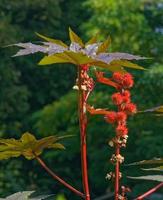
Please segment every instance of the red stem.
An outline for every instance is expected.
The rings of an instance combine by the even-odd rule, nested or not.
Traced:
[[[78,75],[79,93],[79,122],[80,130],[81,148],[81,159],[82,175],[82,179],[83,187],[85,195],[85,200],[90,200],[89,186],[88,179],[87,159],[87,152],[86,135],[87,120],[86,111],[86,99],[87,97],[85,91],[83,91],[81,87],[82,83],[81,76],[81,69],[79,65],[78,70]]]
[[[81,192],[77,190],[73,187],[58,176],[50,169],[49,168],[40,157],[37,156],[35,157],[36,159],[39,163],[47,172],[49,174],[54,178],[52,179],[55,179],[65,186],[66,187],[77,195],[83,198],[85,198],[85,195]]]
[[[118,200],[119,198],[119,171],[120,165],[119,161],[116,161],[115,172],[115,200]],[[120,149],[119,144],[116,144],[115,155],[116,156],[118,156],[120,152]],[[117,138],[117,142],[119,140],[118,136]]]
[[[142,195],[136,198],[135,200],[142,200],[146,197],[153,193],[160,188],[163,187],[163,182],[159,184],[145,193]]]

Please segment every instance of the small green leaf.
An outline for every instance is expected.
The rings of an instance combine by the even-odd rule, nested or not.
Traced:
[[[112,64],[117,65],[117,64],[122,66],[125,67],[129,68],[142,70],[146,70],[144,67],[140,66],[139,65],[126,60],[121,60],[117,61],[113,61]]]
[[[46,41],[51,42],[55,44],[60,45],[66,48],[69,47],[67,45],[60,40],[53,39],[42,35],[36,32],[36,35],[45,40]]]
[[[97,53],[98,55],[98,53],[102,53],[107,51],[111,43],[111,40],[110,35],[99,47]]]
[[[93,44],[97,42],[97,38],[99,34],[97,34],[91,38],[85,45],[85,46]]]
[[[163,175],[149,175],[145,176],[135,177],[128,176],[128,178],[132,179],[143,180],[149,180],[154,181],[163,182]]]
[[[49,149],[50,148],[63,149],[64,150],[65,149],[64,145],[63,145],[60,143],[54,143],[56,144],[49,145]]]
[[[23,134],[21,138],[21,142],[24,144],[34,142],[36,142],[36,140],[35,136],[27,132]]]
[[[84,47],[84,45],[81,38],[75,33],[74,33],[70,27],[69,28],[69,35],[71,42],[73,42],[77,43],[82,47]]]

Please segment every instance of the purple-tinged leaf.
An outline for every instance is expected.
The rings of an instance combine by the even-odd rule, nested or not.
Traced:
[[[138,60],[145,59],[145,57],[138,56],[126,53],[122,53],[116,52],[114,53],[101,53],[94,58],[101,61],[102,61],[108,64],[109,64],[113,61],[120,60]]]
[[[13,57],[32,54],[39,52],[47,53],[48,50],[46,46],[44,46],[33,44],[29,42],[30,43],[21,43],[13,44],[13,46],[16,46],[24,48],[25,49],[21,49],[14,55],[13,56]]]
[[[61,53],[68,50],[68,48],[66,48],[60,45],[49,42],[43,42],[44,45],[47,46],[47,51],[48,55],[52,55],[57,53]]]
[[[99,46],[101,43],[93,43],[95,44],[86,45],[84,49],[82,49],[82,52],[89,56],[92,56],[90,57],[96,56],[97,51]]]
[[[80,52],[82,48],[78,43],[74,42],[73,42],[70,44],[69,51],[77,52]]]

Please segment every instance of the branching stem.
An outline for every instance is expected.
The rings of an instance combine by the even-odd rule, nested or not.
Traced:
[[[157,185],[153,188],[148,191],[142,195],[136,198],[135,200],[142,200],[146,197],[153,193],[160,188],[163,187],[163,182]]]
[[[51,177],[59,182],[74,193],[79,196],[83,198],[85,198],[85,195],[81,192],[76,189],[72,186],[66,182],[61,178],[54,173],[45,163],[40,157],[37,156],[35,157],[36,159],[39,163],[46,171],[50,176],[51,174]]]

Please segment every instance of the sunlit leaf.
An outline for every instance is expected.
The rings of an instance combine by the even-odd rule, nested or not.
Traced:
[[[163,166],[158,166],[160,167],[148,168],[142,168],[142,170],[147,171],[163,171]]]
[[[65,149],[64,145],[63,145],[60,143],[56,143],[48,146],[50,147],[48,148],[54,148],[61,149]]]
[[[144,160],[136,162],[129,164],[126,165],[128,166],[140,165],[153,164],[163,164],[163,158],[153,158],[155,159],[148,160]]]
[[[68,46],[60,40],[53,39],[45,36],[36,32],[36,35],[45,40],[46,41],[51,42],[55,44],[57,44],[67,48]]]
[[[113,61],[112,64],[116,65],[116,64],[129,68],[136,69],[145,70],[145,68],[140,66],[137,64],[133,63],[129,61],[123,60],[119,60],[121,61]]]
[[[126,176],[131,179],[144,180],[149,180],[154,181],[163,182],[163,175],[149,175],[145,176],[136,177]]]
[[[58,54],[57,54],[50,56],[45,56],[39,63],[39,65],[46,65],[58,63],[71,63],[77,65],[85,64],[93,62],[93,60],[87,56],[82,53],[77,53],[69,51],[66,51],[66,52]]]
[[[81,38],[75,33],[73,32],[71,28],[69,28],[69,33],[70,41],[73,42],[77,43],[82,47],[84,47],[84,45]]]
[[[108,49],[111,43],[111,40],[110,35],[99,47],[97,53],[98,54],[99,53],[106,52]]]
[[[32,159],[36,157],[34,156],[39,156],[43,151],[45,149],[53,148],[64,149],[64,146],[56,141],[63,139],[56,136],[52,136],[41,138],[43,139],[38,140],[31,134],[27,132],[26,134],[25,132],[19,140],[11,139],[0,139],[0,160],[7,159],[13,157],[17,157],[21,155],[25,157],[27,159]],[[63,138],[65,137],[63,136],[62,136]]]
[[[76,64],[72,62],[75,62],[68,56],[64,53],[60,53],[58,54],[53,55],[51,56],[46,56],[42,59],[41,60],[38,64],[41,65],[47,65],[59,63],[71,63]]]

